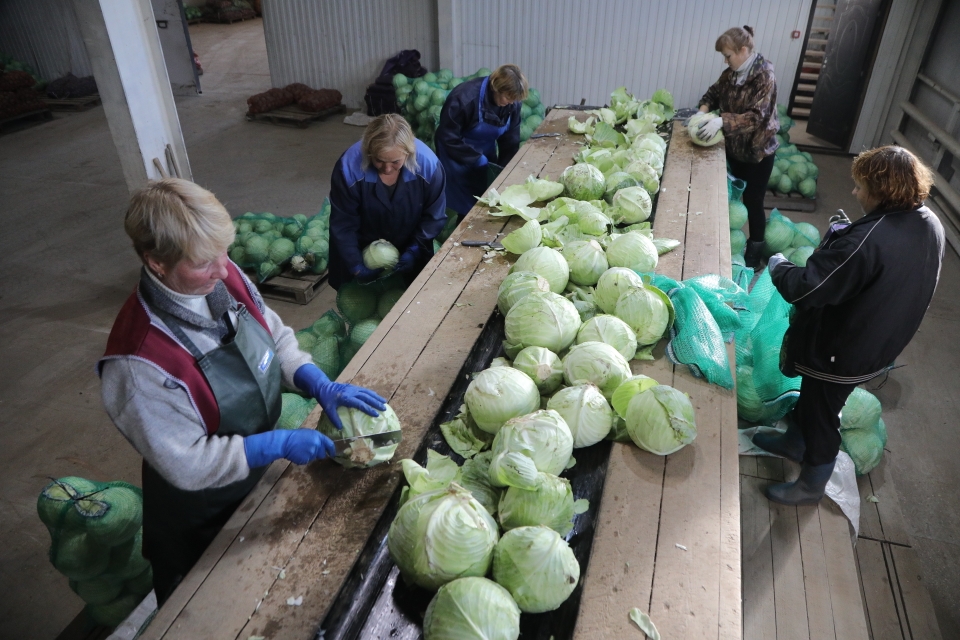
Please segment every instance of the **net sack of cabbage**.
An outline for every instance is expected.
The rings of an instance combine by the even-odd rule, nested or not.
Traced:
[[[881,402],[871,393],[859,387],[854,389],[841,410],[841,448],[853,459],[856,475],[865,475],[874,469],[882,458],[887,439],[887,431],[881,416]]]
[[[670,333],[671,338],[666,351],[668,359],[673,363],[687,365],[693,375],[728,389],[733,388],[733,380],[723,336],[717,322],[693,287],[681,286],[669,293],[677,316]]]
[[[791,378],[784,376],[780,369],[780,355],[784,335],[789,325],[791,306],[775,291],[751,332],[753,382],[760,401],[767,405],[777,405],[784,414],[771,416],[777,420],[794,406],[799,395],[801,377]]]
[[[236,235],[235,239],[228,249],[228,254],[231,260],[243,268],[253,270],[257,281],[261,282],[280,273],[286,265],[290,264],[296,252],[297,243],[304,231],[307,221],[306,215],[298,214],[290,218],[280,217],[268,212],[260,213],[247,212],[234,220]]]
[[[329,231],[330,205],[329,198],[325,198],[319,213],[304,221],[304,231],[296,243],[295,253],[291,260],[291,267],[294,271],[317,274],[323,273],[327,269],[329,260]]]

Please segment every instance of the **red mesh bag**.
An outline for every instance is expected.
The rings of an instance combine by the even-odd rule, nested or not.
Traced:
[[[14,70],[0,74],[0,91],[6,92],[15,91],[19,89],[28,89],[32,87],[36,84],[36,80],[27,72]]]
[[[284,90],[289,92],[295,102],[299,102],[302,98],[305,95],[313,90],[308,86],[302,83],[293,83],[284,87]]]
[[[254,114],[263,113],[289,105],[295,102],[290,91],[278,88],[273,88],[265,92],[250,97],[247,100],[250,114]]]
[[[339,91],[331,89],[319,89],[306,94],[298,100],[298,106],[305,111],[313,112],[317,112],[341,105],[342,95]]]

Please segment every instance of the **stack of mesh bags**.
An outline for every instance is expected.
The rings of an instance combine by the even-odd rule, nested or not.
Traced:
[[[248,212],[234,220],[236,238],[228,250],[229,258],[241,267],[253,270],[259,283],[279,274],[286,265],[290,263],[296,252],[296,243],[304,232],[308,220],[306,216],[300,213],[287,219],[270,213],[256,213]]]
[[[393,75],[393,84],[401,113],[410,124],[418,138],[435,150],[434,138],[442,106],[451,90],[465,81],[490,75],[491,69],[481,68],[474,74],[463,77],[455,77],[450,69],[442,69],[435,73],[430,72],[419,78],[410,78],[402,74]],[[541,102],[539,92],[531,88],[528,96],[521,106],[521,119],[520,132],[521,142],[526,141],[541,123],[545,114],[545,107]]]
[[[87,603],[86,611],[93,623],[114,628],[120,624],[152,589],[152,568],[142,554],[142,494],[141,489],[123,482],[99,483],[76,477],[66,477],[52,482],[43,489],[37,501],[38,514],[51,535],[50,560],[54,567],[68,578],[71,589]]]
[[[882,411],[880,401],[870,392],[858,387],[848,398],[841,412],[841,449],[849,455],[854,462],[856,475],[865,475],[875,468],[882,458],[887,439],[887,431],[881,416]]]
[[[355,280],[341,285],[337,297],[337,308],[349,324],[349,332],[346,340],[341,343],[340,355],[342,364],[345,367],[378,326],[380,322],[389,312],[405,291],[407,285],[399,275],[392,275],[367,285],[358,284]]]
[[[809,223],[794,223],[774,208],[766,225],[764,237],[765,245],[764,250],[767,256],[779,253],[798,266],[805,266],[807,260],[819,245],[821,240],[819,231],[815,226]]]
[[[775,164],[767,186],[771,189],[782,194],[797,193],[806,198],[816,198],[817,182],[819,171],[817,165],[813,162],[811,153],[799,151],[795,145],[790,143],[789,130],[796,123],[786,114],[786,108],[782,105],[778,105],[778,113],[781,125],[777,135],[777,139],[780,145],[775,154]]]
[[[329,198],[325,198],[319,213],[306,220],[303,233],[295,243],[295,252],[291,260],[291,266],[293,271],[320,274],[327,270],[329,259],[329,230],[331,207]]]

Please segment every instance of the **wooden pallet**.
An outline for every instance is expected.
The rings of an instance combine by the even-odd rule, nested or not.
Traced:
[[[257,285],[261,295],[265,298],[273,299],[305,305],[313,299],[322,287],[327,278],[328,272],[317,274],[298,273],[288,269],[288,270]]]
[[[767,189],[764,200],[764,207],[767,209],[773,209],[808,212],[814,212],[816,209],[816,199],[805,198],[796,194],[783,194]]]
[[[101,103],[101,99],[98,93],[87,96],[75,98],[54,99],[52,98],[44,98],[44,101],[50,110],[55,111],[71,111],[78,112],[85,111],[97,106]]]
[[[29,112],[23,113],[4,119],[0,119],[0,131],[8,128],[33,122],[41,122],[53,119],[53,115],[49,109],[45,108]]]
[[[257,114],[247,113],[245,118],[249,121],[265,122],[278,125],[293,126],[300,128],[306,128],[311,122],[324,120],[331,115],[345,112],[346,106],[342,104],[319,112],[308,112],[295,105],[280,108],[264,113]]]

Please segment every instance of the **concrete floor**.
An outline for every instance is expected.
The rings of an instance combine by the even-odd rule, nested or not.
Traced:
[[[98,380],[93,370],[117,311],[136,283],[139,264],[121,227],[128,196],[102,108],[78,114],[58,114],[55,121],[0,137],[0,270],[0,362],[0,471],[0,620],[4,620],[0,638],[53,639],[83,607],[47,559],[49,536],[35,514],[36,497],[49,478],[78,475],[97,480],[119,479],[139,484],[139,457],[112,425],[101,408]],[[191,26],[191,38],[205,68],[203,95],[177,99],[195,181],[215,192],[233,214],[267,210],[283,215],[316,212],[329,189],[330,172],[338,156],[361,135],[361,129],[342,124],[341,117],[300,130],[243,121],[246,97],[270,87],[261,22],[256,20],[228,25]],[[945,638],[960,638],[960,503],[956,496],[960,481],[960,436],[954,426],[958,400],[953,388],[960,365],[960,260],[949,249],[940,287],[921,330],[900,360],[906,367],[896,370],[879,392],[889,433],[889,461]],[[850,193],[849,158],[820,155],[820,209],[814,214],[786,214],[824,227],[827,216],[840,207],[852,215],[860,211]],[[270,302],[295,329],[305,326],[330,305],[330,295],[321,295],[306,306]]]

